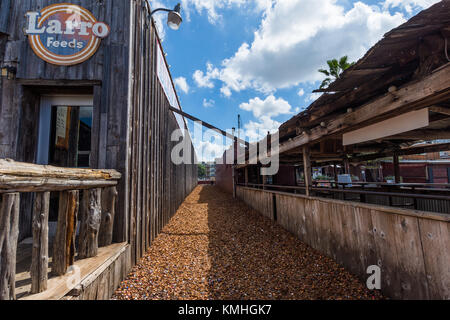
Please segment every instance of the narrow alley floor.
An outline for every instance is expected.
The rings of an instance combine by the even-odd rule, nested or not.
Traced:
[[[299,299],[381,299],[381,294],[367,290],[364,284],[333,261],[304,244],[291,234],[240,201],[234,201],[231,196],[212,186],[198,186],[185,201],[167,226],[154,242],[149,251],[121,285],[112,298],[122,300],[134,299],[189,300],[208,300]]]

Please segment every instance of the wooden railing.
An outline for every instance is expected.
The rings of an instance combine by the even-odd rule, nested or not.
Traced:
[[[342,200],[356,200],[363,203],[371,203],[368,199],[369,196],[387,197],[387,205],[392,206],[411,207],[414,209],[420,209],[418,205],[418,200],[427,201],[441,201],[443,205],[443,213],[449,213],[450,207],[446,204],[450,202],[449,184],[398,184],[376,183],[340,183],[330,182],[331,187],[309,187],[310,194],[320,197],[326,194],[334,195],[337,194],[342,194]],[[307,186],[290,186],[266,184],[239,183],[236,185],[240,186],[258,189],[290,192],[297,193],[305,193]],[[393,200],[394,198],[411,199],[411,203],[405,204],[395,205]],[[358,197],[356,198],[346,199],[346,195],[353,195]],[[381,204],[377,202],[371,202],[374,204]],[[377,187],[369,187],[374,184]],[[353,184],[353,188],[348,186]],[[431,211],[425,209],[420,210]]]
[[[49,254],[48,231],[48,226],[50,202],[50,192],[60,192],[59,201],[57,229],[53,244],[52,272],[59,276],[67,273],[68,269],[74,262],[76,252],[75,239],[78,220],[80,220],[80,227],[78,247],[78,260],[97,256],[98,247],[111,245],[117,193],[116,187],[122,175],[114,170],[99,170],[63,168],[16,162],[8,159],[0,159],[0,191],[1,197],[0,220],[0,300],[8,300],[15,299],[15,280],[16,254],[18,242],[19,224],[20,193],[35,192],[32,217],[33,241],[31,271],[31,293],[35,294],[47,290]],[[82,200],[79,200],[80,190],[84,190]]]

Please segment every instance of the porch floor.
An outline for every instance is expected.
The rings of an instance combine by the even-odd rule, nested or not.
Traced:
[[[27,239],[18,245],[17,253],[16,274],[16,297],[20,300],[58,300],[62,298],[75,288],[81,284],[88,276],[93,274],[109,261],[114,260],[117,255],[121,253],[127,245],[127,243],[120,243],[100,248],[97,257],[75,261],[75,266],[79,267],[80,275],[77,280],[73,273],[69,273],[63,276],[56,276],[51,272],[52,252],[52,243],[49,243],[49,252],[48,289],[44,292],[32,295],[30,294],[31,286],[31,282],[30,271],[32,255],[32,239]]]
[[[279,299],[381,299],[379,292],[369,291],[363,283],[335,262],[300,241],[293,235],[240,201],[236,201],[229,195],[212,186],[198,186],[181,206],[176,214],[154,242],[147,253],[116,292],[112,299],[125,300],[139,299],[158,300],[206,300],[210,299],[227,300]]]

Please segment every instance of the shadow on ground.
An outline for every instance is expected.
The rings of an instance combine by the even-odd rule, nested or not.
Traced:
[[[188,196],[175,215],[153,243],[147,253],[120,286],[113,298],[119,299],[192,300],[206,300],[299,299],[366,299],[381,298],[378,294],[367,290],[362,283],[332,260],[321,255],[313,249],[305,245],[294,236],[241,202],[235,200],[229,195],[212,186],[199,186]]]
[[[365,288],[356,277],[351,275],[336,263],[330,259],[321,255],[315,250],[300,242],[296,237],[246,205],[239,201],[234,201],[231,195],[222,192],[216,187],[203,187],[200,192],[199,203],[208,203],[209,248],[208,253],[211,263],[208,277],[209,293],[211,298],[216,299],[372,299],[377,296]]]

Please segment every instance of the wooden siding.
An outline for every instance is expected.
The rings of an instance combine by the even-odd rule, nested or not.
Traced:
[[[88,9],[99,21],[103,21],[110,25],[111,33],[107,38],[103,39],[98,51],[91,59],[82,64],[68,67],[50,65],[37,57],[32,50],[22,29],[26,24],[25,12],[33,10],[40,10],[47,6],[62,1],[48,0],[32,0],[28,1],[12,1],[10,8],[1,5],[2,15],[7,9],[9,20],[5,30],[9,38],[5,45],[3,63],[17,67],[17,79],[13,80],[2,79],[1,85],[0,124],[1,129],[0,140],[0,158],[9,158],[25,162],[35,162],[37,145],[37,126],[36,119],[39,119],[39,103],[41,94],[60,93],[81,94],[89,93],[94,95],[94,112],[91,167],[116,169],[124,175],[127,156],[128,106],[127,100],[128,89],[129,36],[130,2],[121,0],[96,1],[84,0],[74,0],[70,2]],[[119,199],[116,220],[115,241],[120,242],[127,240],[126,224],[122,223],[126,215],[125,188],[126,179],[122,179],[119,188]],[[20,229],[20,239],[31,236],[31,201],[22,201]]]
[[[39,59],[32,50],[22,30],[26,23],[25,12],[40,9],[62,1],[50,0],[6,1],[1,0],[0,15],[7,13],[9,21],[0,20],[0,47],[1,64],[17,67],[16,79],[0,78],[0,158],[11,158],[18,161],[34,163],[36,159],[40,97],[45,94],[92,94],[94,100],[91,167],[115,169],[123,175],[119,185],[113,237],[114,242],[130,242],[130,267],[138,262],[149,246],[197,183],[197,165],[175,165],[171,161],[171,149],[177,143],[169,141],[173,131],[179,127],[173,113],[169,109],[169,104],[156,75],[156,55],[157,35],[153,26],[149,26],[142,0],[110,0],[104,1],[76,0],[66,1],[86,8],[100,21],[106,22],[111,28],[110,36],[102,40],[99,49],[93,57],[80,65],[65,67],[51,65]],[[31,236],[31,208],[33,193],[22,195],[20,221],[20,240]],[[82,296],[87,298],[104,296],[90,293]],[[6,9],[7,2],[11,6]]]
[[[349,202],[258,190],[238,186],[238,197],[252,207],[261,206],[260,211],[265,215],[272,208],[270,203],[260,200],[275,196],[278,222],[283,227],[298,236],[300,240],[337,261],[365,282],[369,276],[366,271],[369,266],[376,265],[381,266],[381,286],[384,294],[394,299],[450,299],[450,254],[448,250],[450,239],[450,218],[445,215]],[[255,200],[261,204],[255,206]]]
[[[273,209],[273,198],[271,193],[263,192],[254,192],[252,189],[237,187],[237,197],[244,200],[248,205],[262,214],[269,219],[274,220]]]
[[[134,7],[135,32],[133,40],[136,48],[130,70],[133,70],[132,104],[131,115],[132,129],[130,142],[132,152],[129,164],[129,174],[130,232],[131,252],[132,264],[137,263],[153,241],[174,214],[185,198],[194,188],[197,184],[197,166],[192,164],[182,165],[175,165],[171,160],[171,152],[176,143],[171,141],[171,135],[173,131],[179,128],[174,114],[169,109],[170,105],[165,95],[156,73],[157,63],[156,55],[159,38],[153,26],[148,26],[145,19],[147,15],[138,1]],[[192,163],[194,163],[194,151],[192,147]]]

